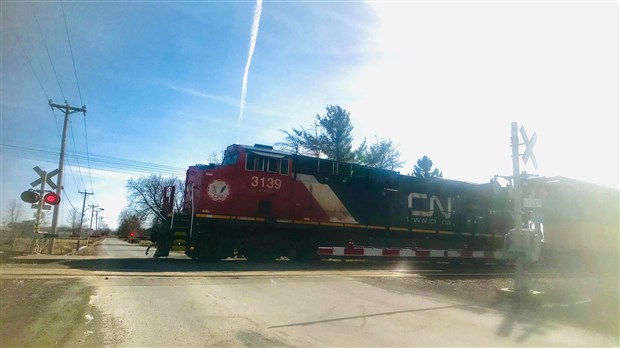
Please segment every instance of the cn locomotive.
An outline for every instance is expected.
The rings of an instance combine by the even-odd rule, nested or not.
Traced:
[[[155,257],[167,256],[170,250],[180,250],[195,259],[221,259],[232,255],[234,250],[251,260],[285,256],[292,259],[303,259],[321,256],[355,256],[475,258],[493,258],[496,252],[503,249],[504,237],[512,225],[511,207],[508,192],[494,181],[482,185],[437,178],[419,178],[383,169],[284,152],[265,145],[250,146],[234,144],[226,148],[222,164],[189,166],[186,177],[182,212],[173,213],[171,200],[174,195],[168,187],[164,200],[163,215],[166,221],[153,236],[158,245]]]

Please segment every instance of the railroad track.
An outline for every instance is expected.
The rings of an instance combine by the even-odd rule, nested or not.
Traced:
[[[282,277],[318,277],[333,276],[356,277],[418,277],[438,279],[475,279],[512,277],[514,271],[512,265],[482,264],[473,265],[465,264],[458,265],[437,263],[405,261],[391,262],[387,261],[373,262],[354,260],[302,262],[288,261],[255,262],[243,261],[226,261],[206,263],[180,259],[168,259],[164,260],[120,258],[89,258],[65,260],[36,264],[4,264],[0,273],[2,279],[17,278],[93,277],[211,277],[215,278]],[[541,269],[532,269],[532,274],[541,274]]]

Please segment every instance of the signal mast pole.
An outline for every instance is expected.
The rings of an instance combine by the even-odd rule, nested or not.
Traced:
[[[521,213],[522,209],[521,186],[519,162],[520,158],[519,151],[519,140],[518,135],[517,122],[511,122],[511,142],[512,150],[513,172],[513,193],[514,211],[514,215],[515,231],[517,235],[521,235],[522,223],[522,217]]]
[[[47,180],[47,172],[43,171],[43,173],[39,192],[40,194],[40,198],[38,203],[37,204],[37,210],[35,220],[34,232],[36,233],[40,233],[41,221],[41,216],[42,210],[44,203],[43,195],[45,194],[45,184]]]
[[[511,142],[512,150],[513,172],[513,183],[514,223],[514,234],[513,238],[524,239],[522,232],[522,199],[520,169],[519,160],[520,162],[519,145],[518,126],[517,122],[511,122]],[[528,290],[528,283],[525,265],[524,256],[518,255],[515,260],[516,266],[513,285],[515,293],[520,304]]]
[[[65,114],[60,154],[59,165],[58,170],[59,170],[57,182],[56,194],[60,197],[62,197],[62,186],[64,174],[64,160],[66,148],[66,142],[69,120],[69,115],[78,112],[82,112],[85,117],[86,110],[86,106],[82,106],[81,108],[71,107],[65,100],[65,105],[54,104],[50,98],[48,103],[52,110],[55,108],[61,111]],[[60,208],[60,204],[54,206],[51,233],[54,237],[57,233],[57,227]],[[53,241],[50,246],[53,248]]]

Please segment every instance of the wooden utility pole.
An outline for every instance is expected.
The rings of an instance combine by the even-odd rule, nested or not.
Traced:
[[[78,112],[82,112],[85,117],[86,110],[86,106],[82,106],[81,108],[71,107],[65,100],[65,105],[54,104],[50,98],[48,104],[52,109],[56,108],[65,114],[60,153],[59,164],[58,170],[59,170],[57,182],[56,194],[60,197],[62,197],[62,186],[64,174],[64,160],[66,148],[66,143],[69,121],[69,115]],[[61,205],[59,204],[54,207],[51,230],[52,237],[56,236],[57,230],[58,219]],[[53,238],[51,245],[53,246]]]
[[[89,229],[93,230],[92,229],[93,223],[93,219],[95,211],[95,208],[99,207],[97,206],[99,205],[92,204],[88,207],[91,208],[91,217],[89,227]]]

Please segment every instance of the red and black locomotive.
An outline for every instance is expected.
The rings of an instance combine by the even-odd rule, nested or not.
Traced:
[[[283,152],[264,145],[232,145],[227,148],[221,165],[191,165],[187,172],[182,213],[166,214],[166,226],[156,237],[158,248],[155,256],[167,256],[170,249],[182,250],[190,257],[201,259],[220,259],[231,255],[236,250],[250,259],[281,257],[300,258],[343,254],[364,255],[364,251],[389,256],[413,256],[493,257],[493,252],[503,248],[504,237],[512,223],[508,193],[496,183],[474,184],[437,178],[421,179],[392,171]]]

